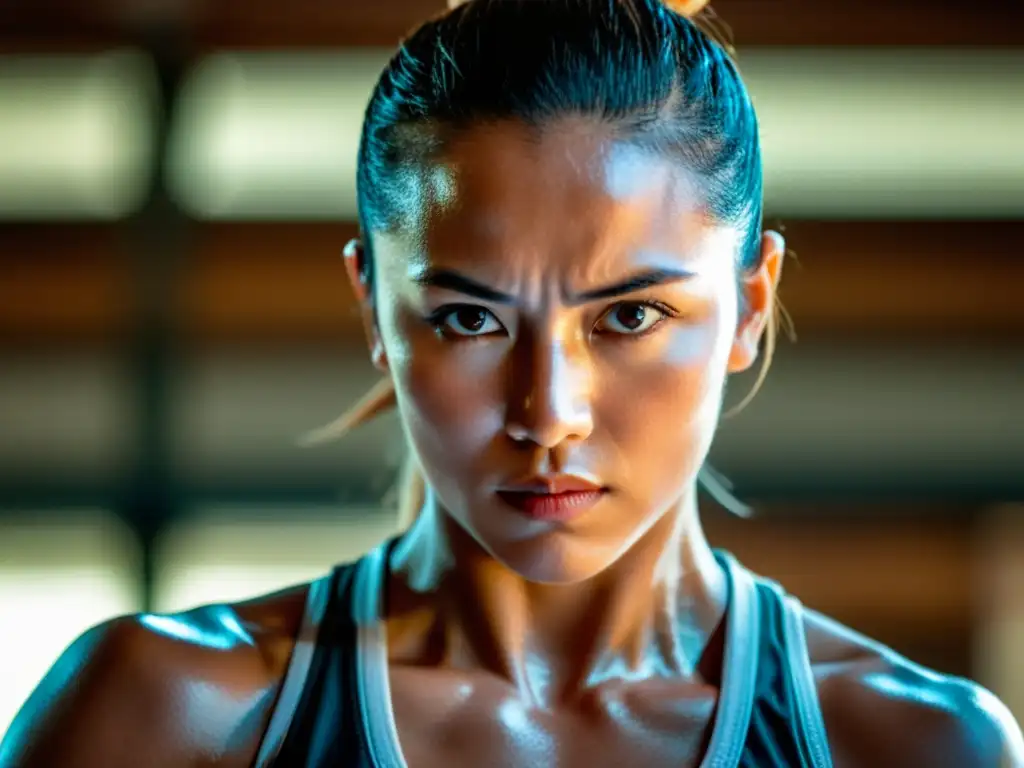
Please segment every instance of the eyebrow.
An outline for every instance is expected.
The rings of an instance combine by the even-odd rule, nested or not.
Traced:
[[[567,301],[571,304],[579,304],[597,300],[611,298],[639,291],[648,288],[692,279],[696,275],[688,270],[661,268],[641,272],[627,278],[621,282],[567,296]]]
[[[566,295],[566,301],[571,305],[582,304],[597,300],[613,298],[656,286],[688,280],[694,278],[694,273],[680,269],[661,268],[640,272],[614,284],[573,294]],[[518,300],[514,296],[497,290],[453,270],[441,269],[428,269],[413,278],[416,283],[423,287],[431,287],[454,291],[486,301],[502,304],[514,304]]]
[[[423,287],[433,287],[453,291],[494,303],[511,304],[515,302],[515,298],[510,295],[496,290],[453,270],[430,268],[414,276],[414,282]]]

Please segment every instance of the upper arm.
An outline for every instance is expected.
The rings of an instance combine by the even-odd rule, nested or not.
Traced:
[[[276,691],[276,682],[253,640],[228,629],[223,632],[214,612],[178,617],[161,617],[158,626],[142,617],[114,619],[85,633],[64,652],[22,708],[0,746],[0,768],[183,768],[200,763],[209,766],[241,766],[251,764]]]
[[[1024,768],[1024,744],[1020,728],[1005,705],[990,692],[970,681],[933,674],[908,664],[864,671],[826,683],[829,696],[821,698],[824,710],[827,702],[826,724],[835,746],[845,758],[838,764],[869,765],[879,768],[925,765],[937,768]]]
[[[990,692],[976,685],[963,681],[960,695],[965,716],[965,725],[976,744],[977,765],[981,768],[1024,768],[1024,738],[1020,724],[1016,721],[1006,705]]]
[[[159,697],[146,696],[147,680],[134,663],[138,643],[138,630],[131,619],[122,618],[108,622],[90,630],[75,641],[59,658],[23,706],[0,745],[0,768],[98,767],[159,766],[187,765],[162,749],[163,744],[150,742],[150,749],[143,753],[137,749],[143,740],[156,736],[146,724],[162,722]],[[155,747],[159,759],[139,761],[142,754],[152,754]]]
[[[1004,703],[989,691],[971,681],[955,678],[940,683],[933,692],[937,700],[934,733],[934,746],[941,750],[938,754],[944,761],[935,765],[968,766],[975,768],[1024,768],[1024,744],[1019,726]],[[919,748],[911,742],[907,746],[917,754]]]

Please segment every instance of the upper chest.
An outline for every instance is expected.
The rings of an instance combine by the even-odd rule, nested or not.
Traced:
[[[482,765],[515,767],[540,765],[591,768],[603,766],[697,766],[705,749],[717,699],[717,690],[704,685],[653,680],[635,684],[605,684],[590,690],[570,705],[550,709],[529,705],[506,684],[480,676],[397,668],[389,673],[393,695],[394,734],[407,765],[419,767],[457,764],[469,753]]]

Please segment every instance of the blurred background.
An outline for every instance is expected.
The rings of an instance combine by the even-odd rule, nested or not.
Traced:
[[[334,418],[373,382],[339,253],[355,231],[354,164],[361,114],[377,73],[404,32],[443,6],[443,0],[246,0],[10,0],[0,5],[0,732],[61,649],[88,626],[113,615],[249,596],[311,577],[365,550],[395,527],[383,502],[403,452],[395,423],[386,419],[326,449],[299,449],[299,435]],[[1024,714],[1024,371],[1024,4],[999,1],[719,0],[714,7],[733,28],[742,67],[762,120],[769,223],[782,226],[799,260],[788,265],[782,294],[800,337],[782,345],[765,389],[744,413],[724,424],[712,460],[759,513],[752,521],[732,519],[707,502],[709,536],[757,570],[778,579],[810,604],[942,671],[975,677]]]

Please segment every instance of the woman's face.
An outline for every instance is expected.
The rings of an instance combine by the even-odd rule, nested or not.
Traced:
[[[781,262],[781,239],[768,235],[760,270],[745,276],[736,272],[739,233],[707,218],[692,178],[672,163],[614,138],[605,128],[568,122],[537,131],[512,123],[471,130],[454,139],[429,167],[410,169],[403,186],[404,224],[394,232],[374,233],[374,267],[376,324],[367,310],[375,362],[393,377],[403,424],[438,504],[495,558],[531,581],[570,584],[606,569],[691,490],[715,432],[726,374],[750,367],[770,308]]]

